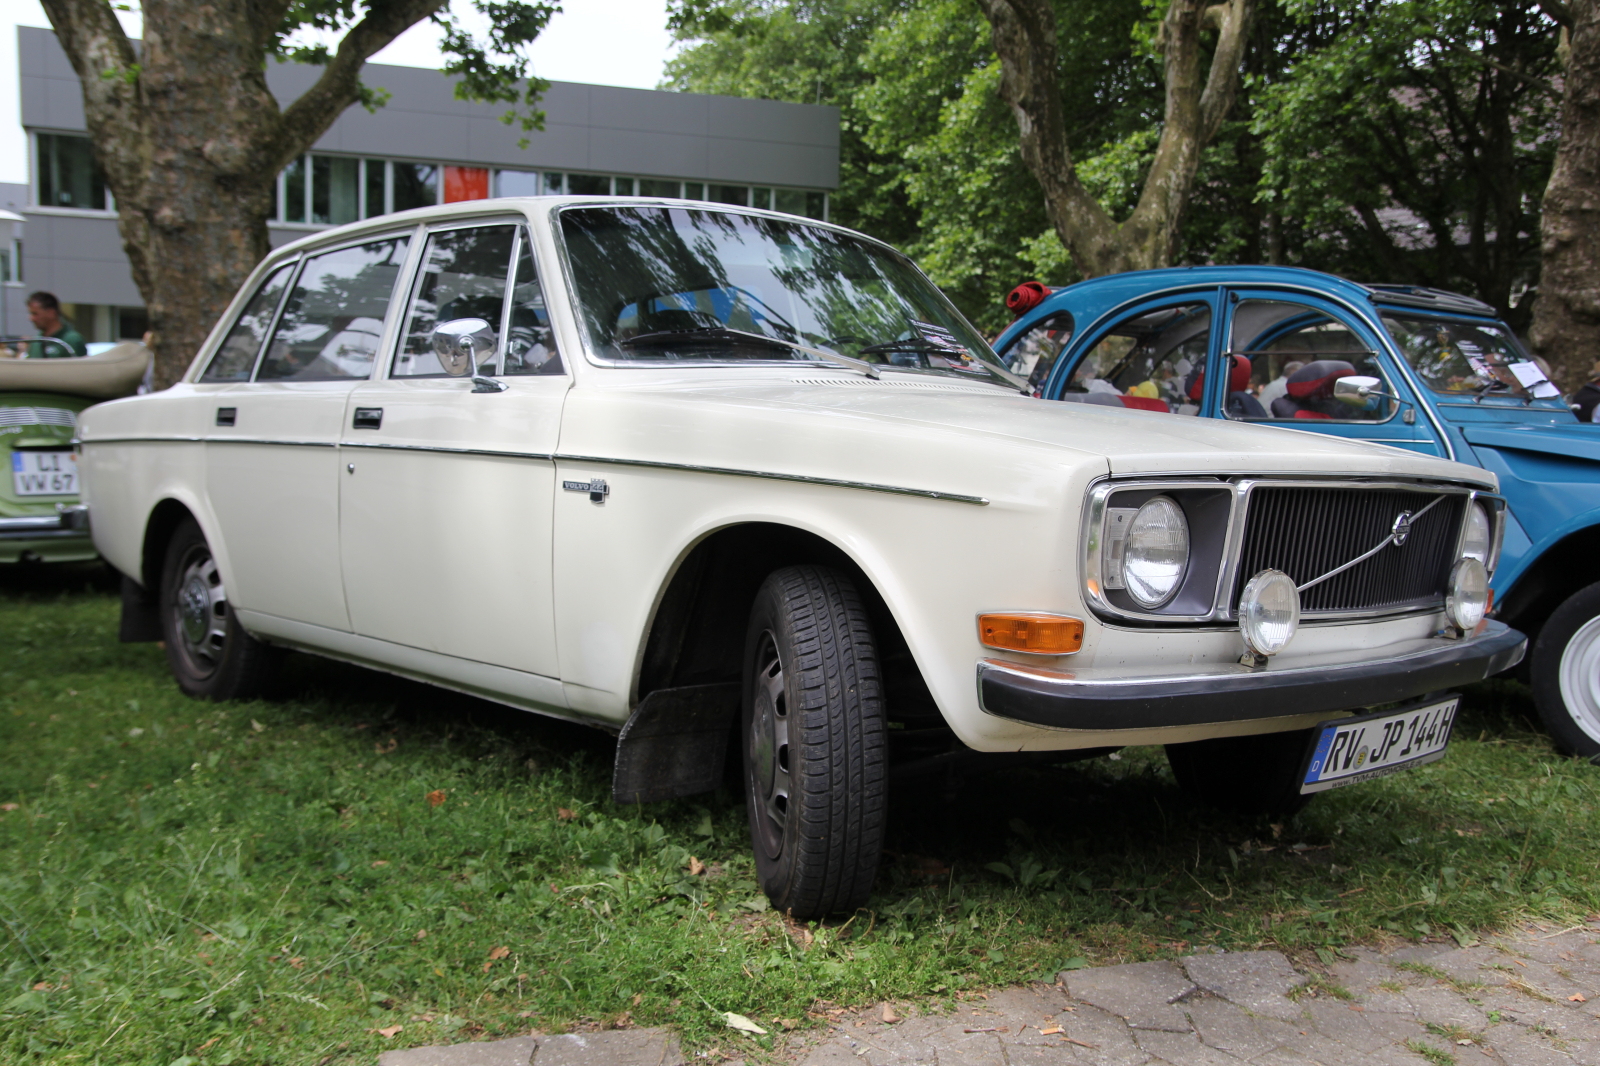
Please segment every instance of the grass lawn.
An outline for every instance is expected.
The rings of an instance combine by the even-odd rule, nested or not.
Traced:
[[[790,926],[768,909],[753,880],[742,801],[732,792],[636,810],[608,803],[611,743],[605,735],[307,656],[288,660],[277,699],[245,704],[202,704],[179,695],[157,646],[116,643],[117,598],[92,569],[33,569],[0,575],[0,1063],[371,1063],[382,1048],[607,1024],[674,1024],[695,1049],[760,1057],[752,1038],[724,1028],[718,1011],[740,1012],[775,1030],[808,1025],[820,1006],[931,995],[1043,977],[1067,966],[1179,954],[1205,943],[1236,949],[1270,945],[1325,959],[1353,941],[1450,935],[1462,940],[1523,915],[1571,925],[1600,907],[1597,769],[1559,756],[1527,720],[1527,690],[1508,681],[1471,689],[1449,757],[1435,766],[1323,796],[1289,825],[1223,819],[1184,802],[1158,749],[895,795],[890,844],[870,910],[829,926]]]

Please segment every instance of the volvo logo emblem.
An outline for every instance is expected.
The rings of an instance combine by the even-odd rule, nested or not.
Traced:
[[[1397,516],[1392,527],[1392,543],[1398,546],[1403,545],[1408,537],[1412,527],[1413,515],[1412,511],[1404,511]]]

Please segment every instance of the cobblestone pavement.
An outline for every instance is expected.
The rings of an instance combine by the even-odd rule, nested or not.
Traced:
[[[802,1052],[799,1066],[1065,1066],[1139,1066],[1144,1063],[1207,1066],[1248,1062],[1266,1066],[1433,1066],[1499,1063],[1513,1066],[1600,1065],[1600,929],[1600,923],[1573,930],[1530,929],[1464,949],[1440,944],[1407,947],[1387,954],[1360,948],[1319,974],[1298,973],[1280,952],[1220,953],[1062,973],[1060,983],[1007,990],[962,1004],[950,1014],[926,1014],[884,1023],[882,1007],[831,1022],[828,1035]]]
[[[825,1034],[797,1038],[777,1055],[805,1066],[1218,1066],[1248,1062],[1264,1066],[1489,1066],[1600,1066],[1600,922],[1569,930],[1529,928],[1467,948],[1430,944],[1383,953],[1364,948],[1316,973],[1299,972],[1279,952],[1218,953],[1062,973],[1057,984],[1007,989],[961,1003],[950,1013],[918,1013],[901,1003],[832,1017]],[[378,1059],[382,1066],[682,1066],[677,1040],[667,1030],[638,1029],[388,1051]]]

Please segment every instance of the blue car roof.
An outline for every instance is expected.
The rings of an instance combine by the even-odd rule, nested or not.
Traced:
[[[1470,297],[1431,288],[1399,284],[1361,284],[1335,275],[1299,267],[1242,265],[1165,268],[1101,276],[1053,290],[1040,304],[1015,320],[996,341],[997,347],[1047,315],[1066,310],[1083,319],[1075,324],[1079,329],[1125,303],[1166,292],[1223,285],[1291,286],[1338,297],[1355,306],[1378,304],[1492,318],[1497,317],[1493,307]]]

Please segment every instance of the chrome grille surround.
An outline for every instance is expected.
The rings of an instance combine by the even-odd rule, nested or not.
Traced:
[[[1402,511],[1416,512],[1442,494],[1445,498],[1418,521],[1406,545],[1391,546],[1356,567],[1304,589],[1303,616],[1307,622],[1351,620],[1442,609],[1449,570],[1460,555],[1468,506],[1477,501],[1488,509],[1492,528],[1491,575],[1504,531],[1504,499],[1467,485],[1414,479],[1198,477],[1103,479],[1090,487],[1081,539],[1080,572],[1086,603],[1101,619],[1147,625],[1233,625],[1239,593],[1252,575],[1269,566],[1284,570],[1302,586],[1375,547],[1392,529]],[[1113,593],[1101,586],[1101,556],[1107,511],[1118,494],[1168,492],[1187,490],[1228,495],[1227,528],[1221,544],[1214,589],[1207,586],[1209,610],[1193,603],[1186,612],[1142,611],[1112,602]],[[1386,592],[1385,581],[1403,586]],[[1200,539],[1191,538],[1192,553]]]

